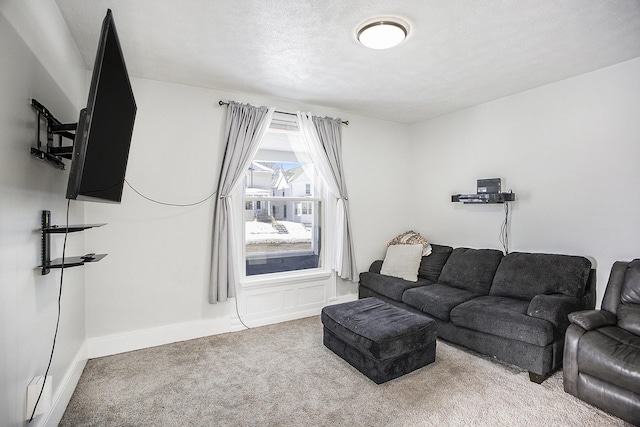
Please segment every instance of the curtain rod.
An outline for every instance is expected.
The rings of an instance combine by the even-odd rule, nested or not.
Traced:
[[[293,115],[297,115],[296,113],[281,111],[276,110],[275,112],[282,114]],[[221,106],[225,105],[228,106],[229,104],[229,102],[224,102],[226,101],[219,100],[219,103],[217,103]],[[347,125],[349,125],[349,121],[342,121],[342,124]]]

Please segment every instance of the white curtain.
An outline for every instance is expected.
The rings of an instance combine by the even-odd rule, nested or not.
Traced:
[[[313,117],[308,113],[297,112],[298,123],[314,162],[318,167],[321,175],[327,184],[332,195],[337,198],[337,205],[335,222],[336,226],[336,243],[335,258],[332,266],[339,276],[345,280],[358,281],[358,276],[350,222],[348,195],[343,170],[342,159],[341,120],[339,119]]]
[[[246,104],[240,104],[233,102],[229,102],[227,114],[226,133],[227,144],[218,185],[214,216],[213,231],[212,258],[209,294],[209,302],[213,303],[226,301],[227,297],[235,297],[234,246],[234,218],[230,196],[241,182],[244,175],[259,147],[260,142],[269,127],[275,107],[256,107]]]

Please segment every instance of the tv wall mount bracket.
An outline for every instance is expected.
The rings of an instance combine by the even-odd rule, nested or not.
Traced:
[[[77,123],[70,123],[66,124],[61,122],[52,115],[49,110],[36,100],[32,98],[31,105],[36,111],[37,120],[36,133],[36,147],[31,147],[31,154],[35,157],[57,168],[64,170],[66,165],[62,162],[62,158],[71,159],[73,152],[73,143],[70,145],[62,145],[63,138],[74,140],[77,127]],[[46,121],[47,142],[44,146],[40,139],[41,137],[41,122]],[[58,137],[57,145],[54,141],[56,135]]]

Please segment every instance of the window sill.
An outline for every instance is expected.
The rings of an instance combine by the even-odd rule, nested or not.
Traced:
[[[244,277],[240,282],[241,288],[252,288],[269,287],[274,285],[278,285],[309,282],[328,279],[332,274],[331,270],[323,269],[309,269],[309,270],[279,273],[263,274],[258,277]]]
[[[274,251],[269,252],[268,259],[277,259],[289,257],[308,256],[317,255],[313,250],[307,249],[302,249],[298,250]],[[261,259],[265,258],[264,252],[258,252],[254,253],[246,252],[246,261],[253,261],[257,259]]]

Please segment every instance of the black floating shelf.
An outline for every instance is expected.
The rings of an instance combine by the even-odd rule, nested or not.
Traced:
[[[51,269],[58,268],[63,268],[81,266],[87,263],[99,261],[108,254],[93,254],[82,256],[65,257],[63,265],[62,258],[60,258],[50,261],[50,249],[51,245],[50,240],[51,234],[59,234],[77,232],[96,227],[102,226],[106,224],[89,224],[62,226],[50,225],[50,211],[42,210],[41,235],[41,267],[41,274],[45,275],[49,273]]]
[[[504,193],[489,193],[467,194],[457,194],[451,196],[451,202],[462,202],[465,204],[498,204],[513,201],[515,201],[515,193],[511,192],[506,192]]]
[[[80,266],[91,262],[95,262],[99,261],[104,258],[108,254],[96,254],[89,258],[84,258],[80,256],[65,257],[64,262],[64,268]],[[46,266],[42,266],[50,269],[57,268],[63,268],[62,258],[58,258],[53,260]]]
[[[98,227],[106,225],[106,223],[101,224],[93,224],[73,225],[69,225],[68,227],[53,225],[48,227],[44,227],[40,230],[45,233],[66,233],[68,229],[68,233],[83,231],[87,229]]]

